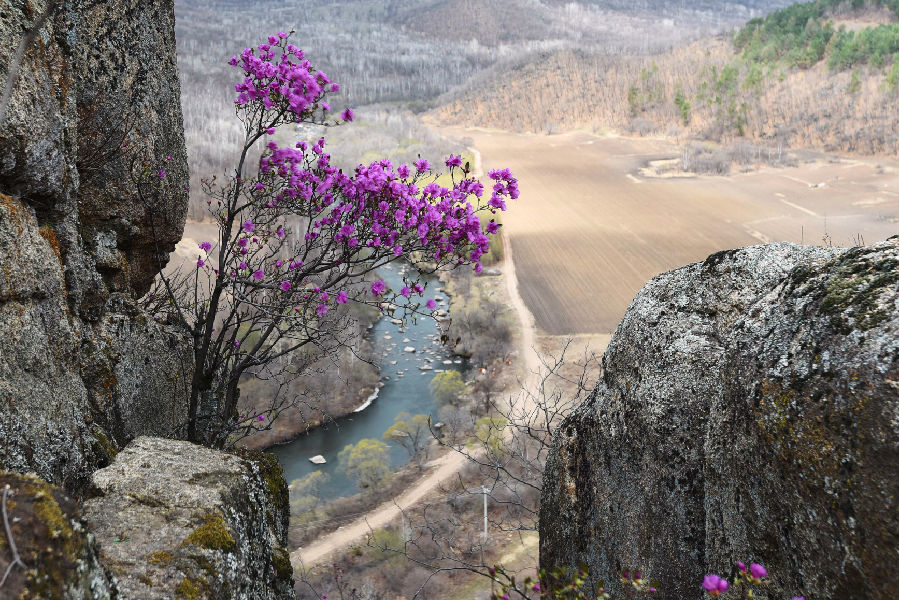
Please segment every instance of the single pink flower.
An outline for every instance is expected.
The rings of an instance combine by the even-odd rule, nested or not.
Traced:
[[[728,582],[724,579],[715,574],[710,574],[705,576],[703,581],[702,586],[711,596],[718,596],[729,588]]]
[[[752,563],[749,568],[749,570],[753,578],[759,580],[767,576],[767,572],[765,568],[761,565],[757,563]]]

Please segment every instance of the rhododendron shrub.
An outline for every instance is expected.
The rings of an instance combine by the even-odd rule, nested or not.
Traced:
[[[280,126],[307,123],[334,125],[353,120],[350,108],[333,118],[327,99],[339,86],[313,67],[302,51],[290,42],[290,35],[282,32],[230,59],[230,63],[240,74],[234,101],[237,117],[243,123],[246,134],[235,170],[226,178],[203,181],[209,210],[218,227],[218,238],[200,241],[192,268],[175,275],[162,274],[152,309],[184,327],[192,340],[195,364],[186,429],[188,439],[221,445],[250,430],[268,426],[284,404],[273,404],[267,415],[238,413],[240,378],[250,375],[266,378],[298,374],[312,359],[351,345],[348,323],[354,305],[367,304],[383,312],[399,312],[402,318],[431,312],[435,307],[417,273],[471,264],[479,273],[481,257],[490,251],[491,236],[499,230],[496,221],[481,224],[480,213],[505,210],[507,200],[518,197],[517,181],[507,169],[489,172],[489,188],[474,178],[457,155],[446,160],[452,183],[450,187],[438,185],[430,164],[421,158],[412,165],[395,165],[386,159],[359,166],[350,174],[333,167],[323,139],[284,146],[268,140],[257,165],[252,149],[275,134]],[[377,275],[377,269],[396,260],[409,260],[416,267],[399,290],[390,289]],[[142,196],[150,205],[164,172],[147,165],[135,178]]]

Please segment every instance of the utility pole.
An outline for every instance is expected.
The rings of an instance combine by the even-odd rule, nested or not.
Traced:
[[[483,536],[486,543],[488,533],[487,529],[488,525],[487,510],[487,501],[488,487],[482,486],[483,497],[484,507]]]

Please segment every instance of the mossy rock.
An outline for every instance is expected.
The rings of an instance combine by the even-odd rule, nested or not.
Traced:
[[[880,294],[890,287],[899,284],[899,261],[889,257],[868,256],[869,252],[861,253],[857,249],[848,252],[839,259],[834,273],[825,284],[825,294],[821,303],[821,312],[830,316],[833,326],[842,333],[847,334],[853,330],[848,318],[851,318],[857,328],[863,331],[869,330],[890,318],[893,310],[889,305],[882,306],[878,301]]]
[[[202,524],[193,531],[185,540],[185,542],[201,548],[226,552],[231,553],[236,550],[236,542],[231,532],[228,528],[223,518],[218,515],[208,515]]]
[[[97,563],[96,549],[89,540],[81,522],[78,505],[58,488],[35,476],[0,472],[0,491],[9,486],[6,504],[12,536],[21,558],[28,568],[13,567],[4,586],[3,597],[17,598],[21,597],[53,599],[79,597],[82,589],[86,597],[108,598],[110,585],[105,574]],[[2,545],[4,549],[0,554],[0,572],[5,573],[11,561],[8,541],[4,532]],[[92,581],[100,582],[95,592],[91,592]]]
[[[201,580],[188,577],[185,577],[178,585],[175,590],[176,597],[188,600],[198,600],[207,597],[207,584]]]
[[[282,547],[276,545],[273,549],[272,554],[273,565],[278,578],[284,580],[291,580],[293,576],[293,568],[290,561],[289,553]]]
[[[269,453],[240,448],[235,450],[235,454],[246,460],[253,462],[258,468],[266,486],[266,491],[274,510],[268,517],[269,525],[275,529],[278,533],[286,535],[289,519],[290,510],[289,505],[289,492],[282,467],[275,456]]]

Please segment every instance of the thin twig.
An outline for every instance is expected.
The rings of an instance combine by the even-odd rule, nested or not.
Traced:
[[[12,555],[12,560],[8,566],[2,580],[0,580],[0,587],[3,587],[12,569],[16,564],[20,565],[23,569],[28,569],[27,565],[22,561],[12,534],[8,516],[7,505],[7,498],[10,491],[10,487],[8,484],[4,487],[2,501],[2,517],[5,531]]]
[[[43,14],[41,14],[37,21],[26,33],[20,41],[15,54],[10,62],[9,69],[3,91],[0,97],[0,123],[3,123],[10,98],[16,82],[21,61],[26,51],[47,20],[55,11],[58,7],[58,1],[49,2]]]

